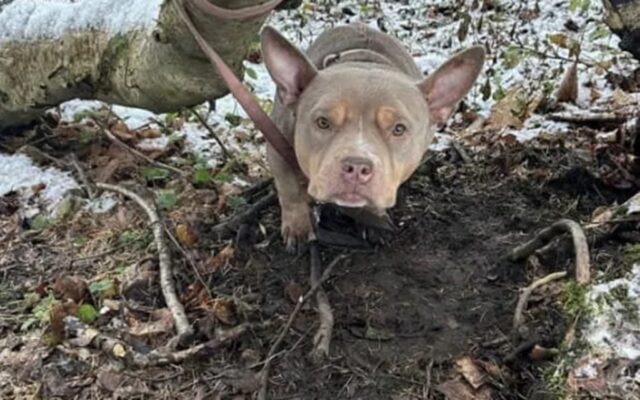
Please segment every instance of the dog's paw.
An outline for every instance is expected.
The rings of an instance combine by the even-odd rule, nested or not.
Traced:
[[[282,220],[281,231],[282,237],[288,251],[294,252],[298,251],[300,247],[304,246],[307,242],[315,239],[315,233],[313,227],[312,217],[310,207],[306,202],[300,204],[290,205],[282,208]]]

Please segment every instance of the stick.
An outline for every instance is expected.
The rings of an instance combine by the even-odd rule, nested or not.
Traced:
[[[122,141],[110,132],[110,130],[104,126],[94,119],[94,121],[108,138],[117,145],[128,151],[136,156],[141,158],[146,161],[146,162],[159,168],[165,169],[175,173],[182,177],[186,176],[186,172],[172,166],[152,159],[141,152],[133,148]]]
[[[298,302],[289,317],[285,325],[271,347],[268,353],[261,371],[261,387],[258,396],[258,400],[266,400],[268,384],[268,379],[270,366],[281,343],[283,341],[295,318],[306,302],[320,287],[329,276],[333,268],[343,259],[348,256],[345,254],[340,254],[329,264],[318,281],[314,284],[312,286]]]
[[[95,199],[95,194],[84,171],[84,170],[80,164],[78,159],[76,155],[72,153],[70,156],[71,164],[75,169],[86,191],[88,196],[91,200]]]
[[[270,192],[248,208],[246,211],[234,216],[223,222],[215,226],[211,229],[211,233],[215,235],[222,236],[232,233],[237,227],[243,223],[256,219],[256,216],[264,209],[275,203],[276,199],[276,193]]]
[[[451,142],[451,144],[454,149],[458,154],[462,160],[464,164],[471,164],[472,160],[464,148],[461,144],[454,140],[454,141]]]
[[[572,114],[568,112],[551,113],[546,117],[553,121],[581,124],[613,123],[622,123],[628,119],[623,116],[617,115],[614,113],[609,112],[599,113],[577,114]]]
[[[213,137],[220,147],[223,153],[225,160],[233,159],[233,157],[221,140],[219,138],[215,132],[207,122],[194,108],[190,108],[191,113],[194,115],[205,128]]]
[[[222,336],[183,350],[171,352],[164,352],[155,350],[148,353],[139,353],[124,342],[99,332],[83,323],[77,318],[73,316],[68,316],[64,318],[66,335],[77,339],[70,339],[71,345],[76,341],[81,342],[88,339],[91,345],[108,355],[124,358],[128,363],[136,367],[145,368],[180,363],[192,359],[207,356],[213,351],[236,339],[253,327],[248,323],[243,323],[228,330]]]
[[[153,231],[155,244],[158,252],[160,273],[160,283],[163,295],[166,303],[173,316],[176,326],[179,342],[181,342],[189,337],[193,335],[193,330],[188,320],[183,306],[180,302],[177,295],[172,277],[171,255],[165,239],[163,225],[154,207],[153,207],[138,195],[131,191],[118,186],[104,183],[96,183],[97,187],[107,190],[119,193],[135,201],[147,214]]]
[[[510,261],[516,261],[527,257],[540,248],[560,233],[567,232],[571,234],[574,246],[576,262],[576,279],[578,283],[583,285],[589,283],[590,279],[590,260],[588,244],[584,232],[579,224],[574,221],[566,219],[561,219],[550,226],[540,231],[533,239],[514,249],[509,255]]]
[[[552,273],[542,278],[535,281],[530,285],[524,289],[523,289],[518,301],[514,315],[513,324],[513,328],[516,332],[519,327],[522,323],[522,315],[526,307],[529,298],[533,291],[539,287],[547,284],[550,282],[563,278],[567,276],[567,272],[565,271],[558,272]]]
[[[320,325],[313,339],[314,347],[311,354],[314,359],[318,360],[329,355],[330,345],[334,323],[334,319],[328,297],[320,285],[316,293],[316,300],[318,304],[318,312]],[[310,282],[312,286],[316,285],[322,273],[322,267],[317,245],[314,241],[310,246],[310,266],[311,270],[310,275]]]

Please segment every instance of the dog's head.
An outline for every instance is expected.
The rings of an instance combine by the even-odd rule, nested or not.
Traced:
[[[461,99],[470,89],[481,71],[485,55],[484,48],[477,46],[457,53],[430,75],[419,81],[392,69],[368,68],[358,64],[338,64],[327,69],[317,70],[308,58],[272,28],[267,27],[262,30],[262,52],[267,69],[277,86],[280,101],[296,114],[294,145],[300,167],[309,180],[308,193],[316,200],[348,207],[365,207],[381,210],[394,206],[398,187],[415,171],[433,138],[436,124],[445,122]]]

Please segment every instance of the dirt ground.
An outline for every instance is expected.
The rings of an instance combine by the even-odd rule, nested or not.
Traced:
[[[594,133],[578,129],[567,138],[541,138],[525,145],[502,138],[468,153],[472,162],[464,162],[455,149],[431,154],[412,179],[402,187],[398,206],[390,213],[398,231],[383,234],[385,243],[365,250],[320,246],[324,264],[343,251],[350,255],[336,267],[324,286],[334,311],[335,323],[330,359],[318,361],[309,356],[318,318],[310,300],[289,330],[271,367],[268,399],[438,399],[460,380],[460,360],[466,357],[481,366],[486,378],[472,399],[520,399],[559,398],[544,376],[550,361],[533,361],[529,352],[534,344],[558,348],[571,322],[561,311],[560,283],[531,300],[530,311],[525,314],[529,337],[515,335],[511,328],[518,291],[535,278],[573,265],[571,254],[555,253],[540,265],[508,261],[505,254],[560,217],[586,222],[597,207],[620,203],[636,192],[634,184],[613,185],[606,150],[587,154],[579,149],[594,140]],[[92,326],[144,353],[163,345],[173,328],[157,329],[154,334],[131,334],[131,326],[144,326],[164,304],[156,280],[157,260],[149,239],[121,242],[122,232],[146,228],[145,216],[131,201],[102,218],[81,210],[64,222],[36,229],[33,221],[20,217],[14,197],[4,196],[0,208],[4,252],[0,261],[1,370],[0,398],[250,399],[256,394],[260,364],[308,283],[308,256],[287,254],[278,238],[278,209],[273,206],[238,241],[219,240],[207,233],[218,220],[211,210],[216,201],[212,189],[191,187],[180,197],[180,206],[166,213],[168,226],[189,225],[197,238],[185,252],[172,250],[178,292],[197,331],[196,344],[248,321],[252,329],[202,358],[141,370],[89,346],[73,345],[63,339],[53,345],[45,340],[56,320],[24,327],[35,313],[33,305],[25,302],[28,293],[60,292],[55,280],[75,275],[91,283],[110,276],[122,287],[114,298],[121,308],[101,316]],[[610,238],[592,249],[593,269],[600,269],[621,258],[622,239]],[[91,165],[92,152],[110,153],[109,145],[99,141],[92,147],[78,152],[91,180],[100,172]],[[127,292],[122,270],[134,266],[139,275],[155,277]],[[113,173],[116,181],[137,179],[134,158]],[[106,303],[95,295],[85,301],[99,308]],[[220,258],[224,248],[236,248],[232,256]],[[209,295],[199,282],[207,284]]]

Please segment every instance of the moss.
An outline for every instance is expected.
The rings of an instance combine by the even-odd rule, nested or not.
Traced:
[[[640,244],[627,244],[624,249],[624,253],[623,258],[625,265],[630,267],[634,264],[640,262]]]
[[[592,315],[595,311],[593,307],[587,299],[587,287],[579,284],[575,281],[571,281],[566,284],[561,297],[562,307],[565,314],[572,320],[579,316],[584,318],[586,316]]]

